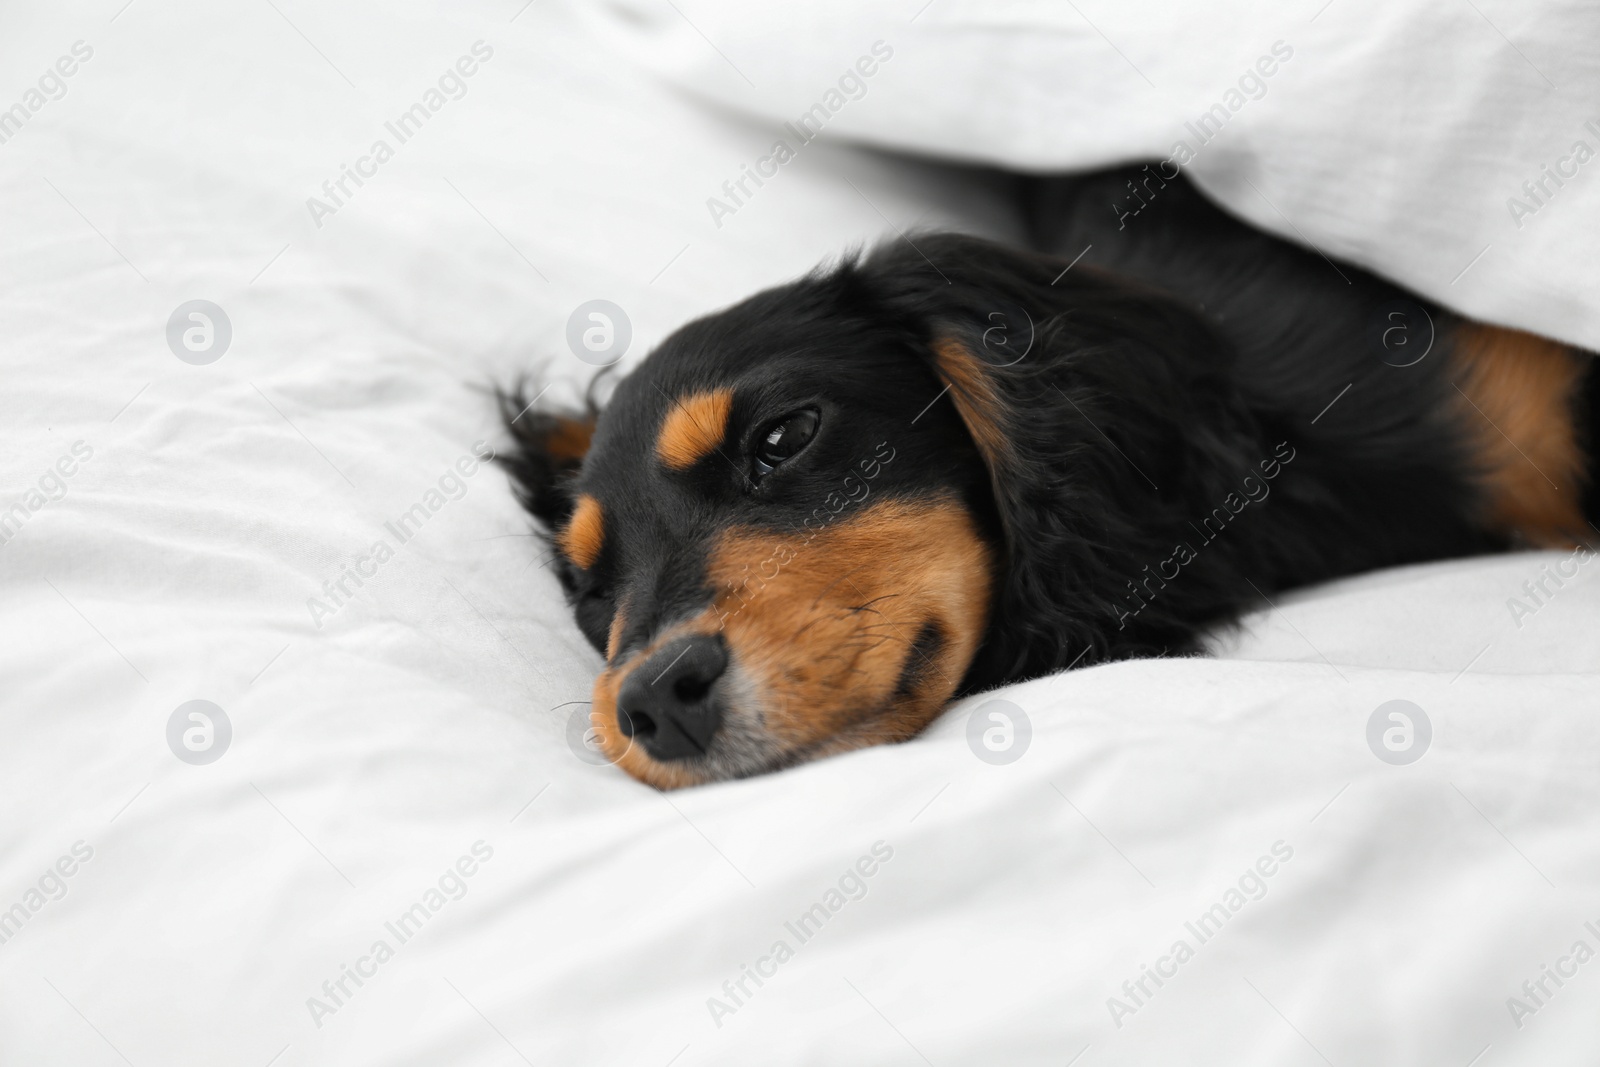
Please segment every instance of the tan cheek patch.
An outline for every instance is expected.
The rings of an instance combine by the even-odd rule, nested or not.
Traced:
[[[1520,534],[1538,546],[1569,545],[1586,531],[1580,501],[1587,474],[1574,418],[1574,396],[1583,372],[1582,358],[1561,344],[1518,331],[1475,325],[1461,329],[1452,353],[1462,416],[1471,433],[1489,501],[1489,521],[1503,532]]]
[[[723,440],[731,407],[732,393],[725,388],[708,392],[699,392],[678,399],[672,406],[663,422],[656,444],[657,455],[669,469],[685,470],[720,446]]]
[[[601,750],[626,773],[657,788],[670,789],[699,783],[703,776],[679,763],[659,763],[622,734],[615,715],[622,683],[658,648],[688,633],[724,633],[739,669],[756,682],[757,705],[743,708],[790,756],[814,756],[913,737],[944,709],[970,663],[986,629],[994,562],[966,509],[947,500],[916,503],[887,501],[819,526],[815,534],[781,535],[745,530],[726,531],[713,552],[709,577],[718,591],[712,608],[656,636],[651,645],[604,671],[594,685],[591,719]],[[928,655],[913,647],[928,626],[936,627],[941,639]],[[915,681],[902,692],[901,679],[911,677]]]
[[[602,508],[598,501],[591,496],[584,494],[579,497],[571,519],[558,536],[558,544],[565,555],[577,566],[584,569],[590,568],[598,558],[603,544],[604,533]]]
[[[736,660],[758,683],[766,730],[791,750],[804,747],[819,751],[909,738],[940,712],[965,673],[986,629],[993,566],[991,553],[965,509],[949,500],[915,503],[888,500],[824,526],[813,537],[734,530],[724,534],[711,556],[709,576],[719,593],[713,609]],[[929,655],[915,648],[919,636],[930,626],[939,638]],[[907,692],[896,690],[903,676],[917,679]]]

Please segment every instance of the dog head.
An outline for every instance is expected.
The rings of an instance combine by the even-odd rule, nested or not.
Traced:
[[[1041,322],[1058,311],[1069,290],[1046,291],[1057,264],[953,235],[924,243],[951,273],[905,248],[886,249],[765,293],[679,329],[616,386],[603,408],[581,416],[523,411],[521,396],[503,404],[522,454],[510,462],[527,505],[550,533],[556,568],[584,635],[606,659],[593,691],[592,722],[604,754],[637,778],[663,788],[750,775],[866,745],[908,739],[926,726],[963,687],[1057,666],[1071,639],[1049,618],[1027,560],[1048,556],[1059,570],[1059,529],[1027,497],[1024,475],[1067,450],[1091,476],[1104,449],[1086,425],[1064,430],[1043,419],[1053,452],[1030,459],[1021,447],[1022,396],[1043,388],[1022,379]],[[1091,539],[1117,532],[1101,522]],[[1128,490],[1108,487],[1095,500]]]

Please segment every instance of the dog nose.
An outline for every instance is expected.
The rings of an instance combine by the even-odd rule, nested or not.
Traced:
[[[684,759],[705,753],[721,724],[721,708],[712,688],[727,668],[728,656],[722,635],[694,635],[671,642],[654,653],[631,672],[620,689],[617,704],[617,720],[622,733],[640,743],[651,757],[665,761]]]

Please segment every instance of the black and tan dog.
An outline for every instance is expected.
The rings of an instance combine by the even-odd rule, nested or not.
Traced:
[[[1211,205],[1181,179],[1162,180],[1148,169],[1038,185],[1033,205],[1041,244],[1063,259],[949,234],[896,242],[682,327],[615,387],[603,410],[580,416],[524,411],[520,395],[502,405],[521,451],[511,464],[530,510],[549,532],[580,629],[607,660],[593,691],[592,720],[606,754],[635,777],[664,788],[752,775],[845,750],[913,737],[961,693],[1118,657],[1195,653],[1205,631],[1280,590],[1374,568],[1526,545],[1568,544],[1592,534],[1585,435],[1595,393],[1585,354],[1524,334],[1462,321],[1370,275],[1249,229]],[[1132,219],[1121,209],[1130,179],[1144,184],[1149,205]]]

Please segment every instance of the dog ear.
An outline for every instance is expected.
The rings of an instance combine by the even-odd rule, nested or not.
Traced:
[[[509,390],[495,389],[503,425],[516,443],[514,449],[500,460],[513,478],[519,500],[552,536],[569,520],[576,504],[571,485],[587,453],[599,411],[592,386],[587,395],[583,412],[556,412],[532,409],[534,401],[527,400],[527,382],[519,382]]]
[[[985,462],[1005,554],[987,637],[968,679],[968,689],[1124,656],[1191,650],[1195,620],[1223,610],[1220,568],[1228,549],[1208,548],[1204,562],[1165,588],[1152,569],[1173,555],[1172,533],[1235,486],[1239,457],[1252,455],[1251,417],[1224,372],[1229,356],[1225,345],[1194,310],[1164,293],[1082,266],[1067,274],[1064,262],[964,236],[918,237],[916,250],[882,248],[865,266],[920,335],[929,361]]]

